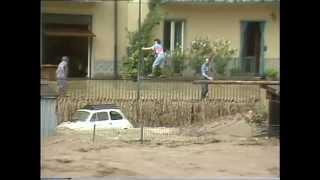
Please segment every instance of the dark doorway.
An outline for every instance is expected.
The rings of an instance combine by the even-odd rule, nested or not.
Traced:
[[[87,75],[88,61],[88,38],[78,37],[63,37],[47,36],[46,39],[45,57],[43,63],[46,64],[59,64],[60,61],[62,56],[67,56],[70,58],[69,65],[69,76],[72,77],[86,77]]]
[[[59,63],[62,56],[69,56],[70,59],[69,64],[69,77],[83,78],[86,77],[91,78],[91,68],[92,46],[93,39],[95,36],[92,32],[92,15],[82,15],[60,14],[50,14],[42,14],[42,39],[41,41],[42,45],[42,49],[41,64],[52,64],[56,65]]]
[[[242,34],[242,43],[241,52],[242,68],[245,73],[251,73],[257,75],[262,73],[262,69],[263,55],[263,33],[264,23],[262,22],[242,22],[241,26]]]
[[[83,27],[80,26],[70,25],[66,28],[64,27],[67,25],[51,24],[45,29],[53,29],[53,32],[58,32],[61,34],[53,34],[55,35],[50,34],[45,36],[44,45],[44,55],[43,64],[53,64],[57,65],[61,60],[61,56],[67,56],[70,58],[69,65],[69,77],[86,77],[88,74],[88,56],[89,38],[85,36],[72,36],[73,34],[65,30],[62,34],[60,29],[68,29],[70,32],[70,27],[76,29],[87,28],[87,26]],[[69,33],[67,36],[65,32]],[[57,28],[60,31],[56,31]]]

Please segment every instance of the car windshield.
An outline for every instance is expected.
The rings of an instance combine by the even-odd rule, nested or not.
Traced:
[[[78,111],[72,116],[72,120],[71,120],[72,122],[79,121],[86,121],[88,117],[90,114],[89,112],[82,111]]]

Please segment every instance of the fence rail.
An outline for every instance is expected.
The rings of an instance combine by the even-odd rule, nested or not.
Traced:
[[[75,81],[70,81],[66,92],[68,97],[99,98],[123,100],[133,100],[137,99],[137,92],[136,94],[137,83],[132,81],[122,80],[115,81],[113,80],[73,80]],[[201,85],[192,84],[192,82],[157,82],[145,81],[141,84],[140,99],[145,100],[157,100],[161,99],[180,100],[201,100]],[[227,85],[219,84],[217,85],[210,85],[207,100],[219,100],[239,102],[245,102],[254,100],[260,98],[260,90],[258,85]]]

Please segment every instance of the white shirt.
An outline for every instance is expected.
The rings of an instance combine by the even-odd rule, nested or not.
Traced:
[[[56,71],[56,77],[59,79],[63,79],[67,77],[67,63],[66,61],[62,61],[61,64],[60,62]]]

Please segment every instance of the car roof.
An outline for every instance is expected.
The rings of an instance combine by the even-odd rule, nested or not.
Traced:
[[[121,110],[119,109],[105,109],[93,110],[83,109],[79,109],[76,111],[89,112],[87,113],[99,112],[110,111],[111,110],[116,111],[120,111],[121,113]]]
[[[120,109],[120,107],[118,105],[114,104],[100,104],[96,105],[87,105],[80,109],[85,110],[100,110],[115,109]]]

